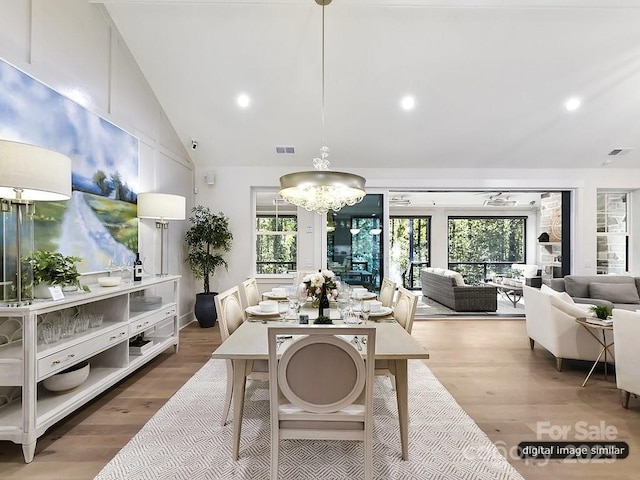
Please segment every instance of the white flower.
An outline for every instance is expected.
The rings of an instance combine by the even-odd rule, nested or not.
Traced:
[[[329,270],[323,270],[322,273],[323,276],[329,279],[333,278],[335,275],[333,271]]]

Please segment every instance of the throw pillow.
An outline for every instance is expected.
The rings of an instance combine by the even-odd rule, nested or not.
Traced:
[[[575,304],[574,300],[573,299],[570,295],[565,292],[560,292],[555,290],[544,284],[541,287],[541,292],[542,292],[560,299],[566,302],[571,304]]]
[[[454,281],[455,286],[463,286],[465,285],[464,280],[461,274],[458,272],[451,270],[445,270],[443,275],[448,278],[452,278]]]
[[[624,304],[640,304],[640,297],[635,284],[629,284],[625,283],[621,284],[599,283],[594,282],[589,284],[590,297],[597,299],[607,300],[613,303]]]
[[[570,303],[564,300],[557,296],[551,295],[550,294],[549,298],[551,305],[555,307],[565,313],[575,318],[581,318],[590,317],[594,314],[585,309],[580,307],[576,304]]]

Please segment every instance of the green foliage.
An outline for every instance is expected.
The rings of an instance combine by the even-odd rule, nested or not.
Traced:
[[[466,282],[472,284],[482,281],[484,263],[487,263],[487,268],[495,269],[498,273],[504,274],[507,267],[498,264],[525,263],[525,225],[526,219],[522,217],[466,217],[466,218],[449,218],[449,263],[469,263],[469,265],[457,265],[451,267],[462,274]]]
[[[332,320],[329,317],[325,316],[318,316],[314,321],[313,323],[316,324],[333,324]]]
[[[257,264],[257,273],[274,274],[280,274],[285,273],[290,269],[295,269],[297,262],[297,217],[293,215],[281,215],[277,217],[274,215],[261,215],[256,218],[257,236],[256,242]]]
[[[592,305],[589,310],[595,314],[597,318],[604,320],[605,320],[612,315],[612,310],[609,306],[603,305]]]
[[[138,221],[136,215],[136,205],[128,202],[118,201],[93,194],[85,193],[84,196],[85,200],[96,216],[109,232],[116,241],[124,245],[129,249],[134,252],[138,250]]]
[[[34,284],[47,283],[53,285],[68,286],[66,285],[79,286],[79,281],[80,275],[76,268],[75,263],[82,261],[82,258],[74,256],[65,256],[60,253],[38,250],[31,255],[23,259],[23,262],[30,264],[33,271]]]
[[[191,226],[185,236],[188,249],[187,260],[196,278],[204,279],[204,294],[210,294],[209,277],[215,274],[215,270],[222,266],[229,268],[223,254],[230,251],[232,243],[233,236],[229,228],[228,218],[221,212],[217,215],[212,213],[208,207],[198,206],[192,209],[192,215],[189,219]]]

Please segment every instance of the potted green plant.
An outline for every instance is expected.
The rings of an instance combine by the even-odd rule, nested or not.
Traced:
[[[609,306],[603,305],[592,305],[589,310],[595,314],[597,318],[603,320],[607,320],[612,314],[612,310]]]
[[[75,256],[65,256],[58,252],[52,252],[41,250],[37,250],[25,258],[25,262],[30,265],[33,273],[34,291],[34,297],[39,298],[50,298],[50,293],[47,288],[54,285],[58,285],[66,289],[72,286],[75,290],[80,287],[79,279],[80,275],[76,267],[76,263],[82,261],[82,258]]]
[[[229,268],[223,254],[230,251],[232,243],[233,236],[229,228],[229,219],[221,212],[217,214],[212,213],[208,207],[197,206],[192,209],[192,215],[189,219],[191,226],[186,233],[185,238],[188,249],[187,260],[196,278],[203,279],[203,292],[196,294],[196,301],[194,309],[194,313],[201,327],[206,328],[214,326],[217,318],[214,299],[218,292],[210,292],[210,276],[214,275],[217,268],[222,266]]]

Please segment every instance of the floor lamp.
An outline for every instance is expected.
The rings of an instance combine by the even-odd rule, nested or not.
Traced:
[[[3,298],[23,303],[23,283],[31,285],[33,274],[29,271],[24,271],[21,263],[23,254],[32,252],[34,244],[33,215],[35,209],[34,201],[57,201],[68,200],[71,196],[71,162],[70,158],[57,152],[33,145],[0,139],[0,203],[2,215],[2,274]],[[7,296],[7,287],[11,293]]]
[[[168,220],[184,220],[186,217],[186,198],[179,195],[147,192],[138,194],[137,201],[137,214],[138,218],[146,218],[155,219],[156,228],[160,230],[160,276],[164,276],[168,274],[168,258],[165,251],[168,240]],[[165,263],[167,267],[165,270]]]

